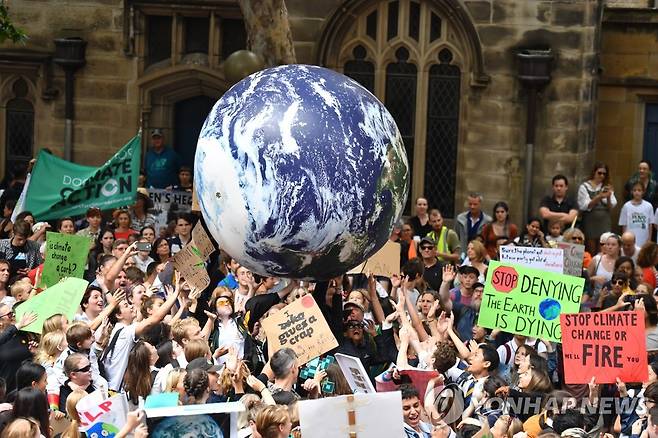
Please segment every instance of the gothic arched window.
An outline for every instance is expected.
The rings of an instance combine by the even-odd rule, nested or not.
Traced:
[[[14,97],[6,103],[6,119],[5,124],[6,128],[5,139],[6,151],[5,155],[6,173],[15,169],[21,163],[25,164],[30,161],[33,155],[34,133],[34,108],[31,102],[27,99],[28,91],[27,83],[22,79],[17,79],[13,84],[12,89]]]

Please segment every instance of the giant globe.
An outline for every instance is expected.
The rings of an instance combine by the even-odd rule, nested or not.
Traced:
[[[409,171],[403,141],[393,118],[380,101],[358,83],[341,74],[321,67],[304,65],[284,65],[252,74],[235,85],[216,103],[206,120],[199,137],[195,160],[195,186],[201,211],[211,233],[222,249],[242,264],[260,275],[300,278],[328,279],[344,273],[369,257],[385,244],[395,223],[400,219],[406,200],[409,181]]]

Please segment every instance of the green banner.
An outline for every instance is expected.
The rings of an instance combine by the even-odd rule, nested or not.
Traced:
[[[69,162],[42,151],[38,155],[36,164],[32,173],[24,210],[31,211],[38,220],[48,220],[71,216],[84,215],[90,207],[97,207],[103,210],[130,205],[134,203],[138,181],[141,155],[141,142],[139,134],[133,138],[101,167],[84,166]]]
[[[492,261],[489,266],[477,325],[493,329],[497,328],[507,332],[538,338],[561,342],[560,314],[579,312],[584,283],[583,278],[549,272],[517,265],[503,264],[497,261]]]
[[[85,270],[85,266],[87,262],[87,258],[91,243],[89,237],[74,235],[62,234],[54,232],[47,232],[46,237],[46,250],[44,266],[41,278],[41,286],[49,287],[57,283],[60,279],[68,277],[82,278]]]
[[[41,334],[43,324],[46,319],[56,314],[64,314],[71,322],[80,305],[80,302],[89,283],[83,279],[73,278],[67,278],[17,306],[16,309],[16,319],[19,321],[23,314],[33,312],[37,314],[37,320],[21,330],[37,333]]]

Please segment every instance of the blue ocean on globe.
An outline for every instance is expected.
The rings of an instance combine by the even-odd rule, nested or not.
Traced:
[[[220,427],[210,415],[191,415],[187,416],[169,417],[160,422],[153,428],[155,430],[149,430],[149,438],[222,438],[224,436]]]
[[[556,300],[551,298],[546,298],[539,303],[539,312],[542,317],[547,320],[553,320],[559,317],[561,311],[561,307],[560,303]]]
[[[385,244],[395,223],[402,216],[409,184],[409,169],[403,141],[392,116],[378,99],[352,79],[328,69],[305,65],[285,65],[261,71],[246,78],[234,86],[215,104],[200,133],[195,160],[195,186],[201,211],[211,233],[222,249],[248,268],[261,275],[322,279],[328,279],[344,273],[369,257]]]

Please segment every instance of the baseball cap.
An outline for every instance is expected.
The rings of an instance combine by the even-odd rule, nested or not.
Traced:
[[[479,277],[480,273],[477,268],[476,268],[472,266],[461,266],[459,269],[459,273],[463,275],[473,274],[477,277]]]
[[[346,310],[349,308],[351,308],[355,307],[365,313],[365,310],[363,306],[358,303],[349,301],[348,301],[346,302],[345,302],[343,307],[345,311]]]
[[[201,357],[202,358],[197,358],[188,363],[186,367],[186,371],[189,372],[195,369],[200,369],[204,370],[209,373],[215,373],[219,371],[220,367],[216,365],[211,361],[205,358]]]
[[[152,130],[151,131],[150,133],[151,137],[159,136],[162,137],[163,135],[163,133],[161,129],[157,128]]]
[[[420,241],[421,246],[424,243],[428,243],[434,246],[436,245],[436,242],[431,237],[427,236],[424,236]]]

